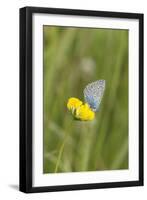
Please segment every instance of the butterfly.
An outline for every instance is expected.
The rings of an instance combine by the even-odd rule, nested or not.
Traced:
[[[71,112],[75,119],[82,120],[82,121],[86,121],[93,120],[95,117],[95,112],[99,111],[100,104],[104,93],[105,87],[105,80],[97,80],[97,81],[90,83],[86,86],[83,92],[84,93],[84,97],[85,103],[84,103],[80,100],[77,98],[73,97],[69,98],[67,105],[67,107]]]
[[[99,107],[104,93],[105,87],[105,80],[99,80],[94,82],[93,82],[87,85],[84,90],[84,98],[86,103],[88,103],[88,104],[93,111],[95,112],[99,110]]]

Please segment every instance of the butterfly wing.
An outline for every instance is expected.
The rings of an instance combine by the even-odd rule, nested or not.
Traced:
[[[105,80],[99,80],[94,82],[93,82],[87,85],[84,90],[84,96],[85,102],[89,104],[90,108],[94,111],[98,111],[99,107],[100,104],[104,93],[105,87]]]

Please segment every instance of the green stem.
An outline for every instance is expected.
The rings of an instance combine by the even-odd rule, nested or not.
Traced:
[[[54,173],[57,173],[59,166],[59,165],[62,155],[64,148],[66,140],[68,135],[68,131],[67,131],[64,137],[63,142],[60,147],[58,156],[55,168]]]

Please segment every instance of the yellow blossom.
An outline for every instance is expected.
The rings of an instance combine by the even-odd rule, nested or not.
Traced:
[[[95,113],[92,111],[87,103],[86,103],[82,105],[77,108],[75,113],[75,117],[80,120],[86,121],[93,120],[95,117]]]
[[[72,97],[68,99],[67,107],[69,111],[72,111],[72,115],[76,109],[83,104],[82,101],[81,101],[77,98]]]

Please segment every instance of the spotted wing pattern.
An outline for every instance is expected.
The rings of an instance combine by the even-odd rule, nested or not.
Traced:
[[[104,93],[105,87],[105,80],[98,80],[96,81],[91,83],[86,86],[84,90],[84,96],[85,102],[89,104],[90,108],[95,112],[96,111],[98,111],[99,107],[100,104]]]

